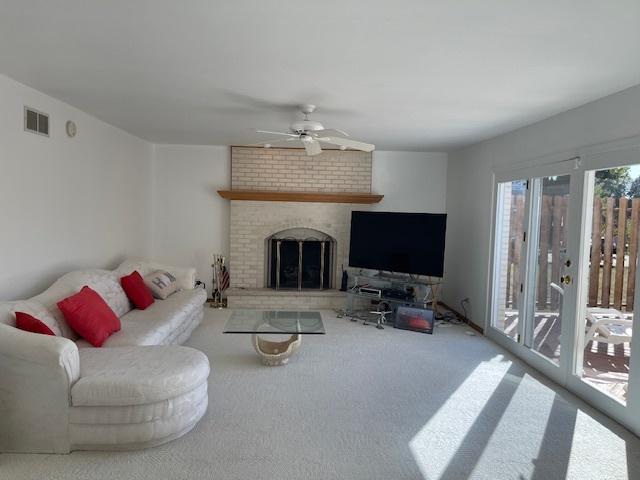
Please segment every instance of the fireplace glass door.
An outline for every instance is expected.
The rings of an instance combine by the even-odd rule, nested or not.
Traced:
[[[331,258],[332,242],[313,239],[300,240],[294,239],[272,239],[270,247],[270,270],[269,283],[271,288],[280,289],[313,289],[317,290],[331,288]]]

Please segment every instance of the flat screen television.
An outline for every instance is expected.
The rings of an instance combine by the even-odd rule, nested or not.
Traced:
[[[352,211],[349,262],[351,267],[438,277],[443,277],[446,225],[446,214]]]

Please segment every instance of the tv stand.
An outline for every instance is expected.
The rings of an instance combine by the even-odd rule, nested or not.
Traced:
[[[354,285],[347,290],[347,299],[345,311],[346,316],[356,317],[358,313],[354,308],[354,300],[358,298],[372,300],[387,304],[395,311],[398,305],[402,305],[423,308],[431,308],[435,315],[439,315],[438,302],[438,294],[442,282],[442,278],[428,277],[422,279],[400,274],[390,274],[386,272],[370,273],[360,272],[354,275],[355,281]],[[387,291],[405,292],[413,289],[414,297],[410,299],[397,297],[383,294]]]

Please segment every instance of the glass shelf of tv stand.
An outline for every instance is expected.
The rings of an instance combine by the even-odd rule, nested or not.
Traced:
[[[347,302],[344,314],[348,316],[368,320],[370,309],[354,309],[354,300],[358,298],[387,303],[394,311],[400,305],[422,308],[432,308],[435,314],[439,314],[438,305],[438,292],[443,279],[435,277],[418,278],[405,275],[391,275],[376,273],[366,273],[360,272],[353,275],[355,281],[354,285],[347,290]],[[367,293],[362,293],[359,288],[364,286],[370,286],[378,289],[391,288],[405,290],[409,287],[415,288],[417,298],[410,300]]]

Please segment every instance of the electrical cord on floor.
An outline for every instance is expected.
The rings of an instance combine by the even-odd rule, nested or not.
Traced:
[[[469,300],[465,298],[459,302],[464,313],[463,319],[461,318],[455,313],[453,311],[447,310],[443,313],[436,316],[436,325],[440,326],[448,324],[449,325],[459,325],[468,323],[467,308],[466,310],[465,303]]]
[[[436,316],[436,326],[442,326],[459,325],[464,323],[455,313],[449,310],[447,310],[442,313]]]

